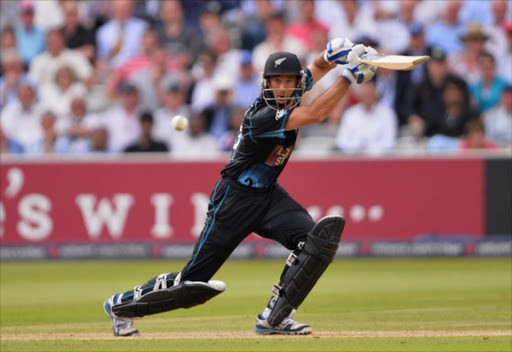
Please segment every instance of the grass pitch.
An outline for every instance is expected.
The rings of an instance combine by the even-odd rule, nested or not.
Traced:
[[[102,309],[102,302],[114,293],[129,289],[160,273],[180,270],[186,262],[179,261],[139,261],[0,263],[0,350],[4,351],[512,351],[512,261],[508,258],[453,258],[449,259],[357,259],[335,260],[301,307],[296,317],[297,321],[310,323],[315,331],[311,336],[257,336],[253,332],[256,314],[262,310],[270,297],[270,288],[279,278],[284,261],[228,261],[214,277],[227,283],[227,291],[201,306],[186,310],[178,310],[137,320],[134,325],[143,333],[140,337],[114,338],[111,333],[110,322]]]

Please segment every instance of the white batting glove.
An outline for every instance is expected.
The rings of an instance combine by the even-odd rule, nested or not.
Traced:
[[[366,82],[371,79],[374,75],[376,71],[377,67],[362,63],[358,60],[362,55],[367,54],[375,54],[378,52],[370,46],[366,47],[360,44],[353,47],[347,57],[348,65],[341,75],[344,78],[350,83],[355,81],[359,84]]]
[[[344,64],[348,64],[347,56],[351,50],[354,45],[349,39],[345,38],[337,38],[330,41],[327,45],[326,49],[324,53],[324,60],[329,63]]]

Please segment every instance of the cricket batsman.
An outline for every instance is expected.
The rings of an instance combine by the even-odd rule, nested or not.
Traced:
[[[252,232],[277,241],[291,251],[278,284],[274,285],[271,298],[263,312],[257,316],[255,330],[259,334],[276,334],[299,335],[312,333],[312,326],[293,321],[297,309],[307,296],[335,256],[345,222],[341,216],[328,216],[315,223],[305,208],[292,198],[276,180],[286,166],[295,144],[299,128],[321,121],[331,113],[354,81],[360,84],[372,78],[377,68],[357,61],[365,53],[377,53],[373,48],[354,44],[346,38],[336,38],[328,43],[326,48],[307,68],[303,68],[297,56],[288,52],[277,52],[270,55],[266,61],[261,79],[261,93],[246,112],[229,161],[221,173],[221,177],[211,192],[206,222],[189,261],[180,272],[164,273],[131,290],[115,294],[104,302],[104,310],[110,318],[114,336],[129,336],[140,333],[133,326],[133,319],[181,308],[188,308],[204,303],[224,291],[226,286],[222,281],[210,280],[238,245]],[[300,106],[301,96],[338,64],[346,66],[336,82],[308,106]]]

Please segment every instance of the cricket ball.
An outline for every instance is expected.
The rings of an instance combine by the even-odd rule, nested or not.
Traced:
[[[187,118],[181,115],[177,115],[172,118],[172,125],[176,131],[181,131],[185,130],[188,126],[188,122]]]

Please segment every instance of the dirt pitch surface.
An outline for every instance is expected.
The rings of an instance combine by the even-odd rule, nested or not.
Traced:
[[[426,330],[424,331],[324,331],[302,336],[304,338],[350,338],[373,337],[439,337],[472,336],[512,336],[511,330],[475,330],[453,331],[444,331]],[[259,335],[251,332],[180,332],[178,333],[147,333],[126,338],[131,339],[229,339],[264,338],[282,337],[285,335]],[[0,335],[0,340],[4,341],[23,340],[108,340],[118,338],[109,334],[75,333],[77,334],[4,334]]]

